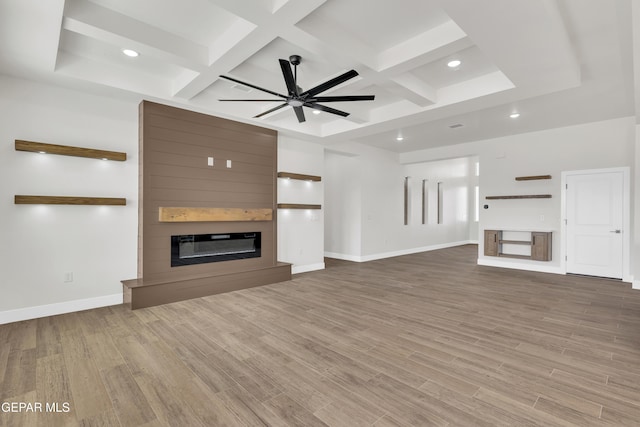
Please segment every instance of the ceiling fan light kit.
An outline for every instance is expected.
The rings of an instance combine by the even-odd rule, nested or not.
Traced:
[[[304,107],[326,112],[344,117],[348,117],[349,113],[323,105],[318,103],[335,102],[370,101],[375,99],[375,95],[329,96],[316,96],[359,75],[355,70],[348,71],[304,92],[297,84],[297,67],[301,62],[301,55],[290,55],[289,60],[279,59],[280,65],[288,92],[287,96],[231,77],[220,75],[221,78],[276,96],[282,99],[222,99],[218,101],[273,102],[283,101],[283,103],[253,117],[258,118],[288,106],[292,106],[299,123],[305,122]]]

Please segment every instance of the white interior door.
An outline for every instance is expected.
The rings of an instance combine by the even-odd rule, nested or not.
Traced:
[[[623,172],[610,172],[579,174],[571,174],[566,176],[566,204],[567,222],[566,226],[567,240],[567,273],[571,273],[622,279],[623,275],[623,216],[624,201],[623,197],[624,179]]]

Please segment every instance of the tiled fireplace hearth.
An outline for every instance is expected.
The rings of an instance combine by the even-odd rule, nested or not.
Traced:
[[[140,145],[138,278],[123,281],[124,300],[134,309],[289,280],[291,276],[291,264],[277,262],[277,216],[273,214],[276,208],[277,133],[271,130],[149,102],[144,100],[140,106]]]

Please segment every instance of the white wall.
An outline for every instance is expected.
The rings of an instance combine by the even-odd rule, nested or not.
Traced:
[[[543,263],[534,261],[484,257],[482,237],[479,246],[479,263],[561,273],[561,196],[560,179],[562,171],[606,168],[628,166],[634,170],[635,142],[634,120],[630,118],[617,119],[517,135],[435,149],[402,154],[401,160],[409,161],[430,160],[465,155],[478,155],[480,160],[480,182],[481,203],[489,205],[489,209],[481,209],[479,234],[488,229],[514,228],[526,230],[533,229],[546,229],[554,231],[553,244],[553,261]],[[513,194],[552,194],[552,199],[498,200],[485,200],[486,196],[510,195]],[[515,182],[515,176],[541,175],[552,174],[552,180],[529,181]]]
[[[358,156],[325,150],[325,204],[324,208],[325,222],[325,232],[324,241],[325,255],[330,257],[358,261],[361,255],[361,231],[362,214],[360,164],[361,160]]]
[[[121,280],[135,278],[137,274],[138,160],[138,99],[128,101],[0,76],[0,183],[0,233],[5,244],[0,245],[0,324],[19,320],[122,303]],[[279,229],[278,242],[279,259],[293,263],[293,272],[324,268],[323,211],[298,211],[278,212]],[[324,147],[306,142],[279,138],[279,170],[323,176]],[[18,152],[13,149],[15,139],[127,152],[127,162],[114,162],[63,156]],[[15,194],[40,195],[126,197],[128,206],[84,206],[14,205],[13,200]],[[285,183],[279,178],[279,202],[323,204],[323,182],[310,184],[300,181]],[[73,273],[73,282],[65,282],[65,273]]]
[[[324,210],[318,210],[278,209],[278,260],[292,263],[292,273],[300,273],[324,268]],[[315,182],[278,178],[278,203],[315,204],[324,205],[324,146],[280,135],[278,139],[278,171],[321,176],[323,181]]]
[[[634,277],[633,285],[634,289],[640,289],[640,125],[636,124],[635,129],[635,153],[634,162],[635,166],[634,171],[631,176],[632,198],[632,206],[634,210],[632,218],[632,225],[633,229],[631,259],[631,271]]]
[[[70,311],[94,306],[114,304],[121,300],[121,280],[136,277],[137,232],[137,104],[118,101],[111,99],[0,76],[0,208],[0,233],[4,242],[0,247],[0,323],[59,312]],[[127,152],[127,162],[117,162],[14,151],[14,139]],[[13,200],[16,194],[39,195],[126,197],[128,206],[88,206],[14,205]],[[73,273],[73,282],[65,282],[65,273]]]
[[[136,277],[137,241],[138,101],[126,101],[0,76],[0,195],[0,233],[5,243],[0,246],[0,323],[121,302],[121,280]],[[640,132],[633,119],[618,119],[398,155],[353,143],[340,144],[332,152],[319,145],[282,137],[279,142],[279,170],[323,176],[320,183],[290,181],[291,187],[279,180],[279,202],[323,204],[322,211],[279,212],[278,259],[294,263],[294,273],[323,267],[323,253],[360,261],[448,245],[473,236],[473,222],[466,229],[456,221],[440,226],[419,224],[419,179],[442,180],[445,184],[457,182],[455,167],[441,167],[438,162],[418,166],[414,163],[478,155],[480,162],[481,197],[519,192],[550,192],[554,199],[539,201],[526,209],[514,201],[491,201],[489,210],[482,210],[478,235],[492,226],[560,229],[560,171],[626,166],[632,167],[632,204],[636,209],[633,222],[640,223],[640,199],[637,169],[640,164]],[[126,151],[127,162],[112,162],[14,151],[14,139]],[[15,194],[126,197],[126,207],[13,205]],[[403,177],[414,176],[412,223],[408,226],[402,225]],[[632,268],[639,273],[640,236],[636,227],[633,236]],[[515,183],[513,176],[551,174],[554,180]],[[515,266],[535,269],[539,264],[516,261]],[[63,282],[67,272],[73,272],[73,282]],[[556,234],[553,250],[560,249]],[[548,266],[558,269],[557,258]],[[445,198],[449,202],[463,197]],[[97,244],[85,244],[89,238]],[[471,176],[469,189],[475,184]]]
[[[345,143],[335,148],[350,154],[345,156],[332,151],[326,154],[326,166],[328,178],[326,186],[326,215],[325,252],[327,256],[355,261],[364,261],[440,248],[469,242],[470,189],[472,182],[470,175],[472,159],[459,159],[408,165],[401,164],[396,153],[369,147],[354,143]],[[421,224],[422,179],[429,179],[430,210],[428,224]],[[445,194],[443,199],[444,219],[443,224],[437,224],[435,206],[438,181],[442,181]],[[410,176],[410,220],[408,225],[404,225],[404,176]]]

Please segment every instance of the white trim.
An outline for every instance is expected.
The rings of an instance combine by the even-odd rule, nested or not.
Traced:
[[[640,290],[640,280],[633,280],[632,283],[632,289],[636,290]]]
[[[293,265],[291,270],[292,274],[296,274],[308,272],[313,271],[321,270],[325,269],[325,263],[323,262],[321,263],[311,264],[298,266],[294,265]]]
[[[622,281],[626,282],[630,282],[634,279],[630,272],[630,237],[631,233],[630,218],[630,167],[615,167],[617,168],[594,169],[585,170],[561,171],[561,229],[560,233],[561,249],[561,269],[564,275],[567,273],[567,264],[565,258],[567,253],[566,242],[566,205],[566,186],[567,176],[572,175],[595,174],[602,173],[621,172],[623,175],[623,252]]]
[[[337,259],[354,262],[362,262],[361,257],[359,256],[352,255],[339,253],[329,252],[325,252],[324,255],[325,257],[330,258]]]
[[[17,309],[4,311],[0,311],[0,324],[10,323],[50,316],[109,306],[123,304],[123,293],[116,294],[78,300],[69,301],[39,306],[28,307]]]
[[[464,241],[453,242],[441,244],[401,250],[381,253],[363,256],[360,256],[329,252],[325,252],[325,257],[357,262],[365,262],[399,256],[436,250],[465,245],[468,244],[477,244],[477,242],[469,240]]]
[[[499,259],[478,258],[477,265],[511,269],[524,270],[531,271],[564,275],[566,273],[559,267],[555,267],[542,264],[533,264],[518,262],[511,262]]]

